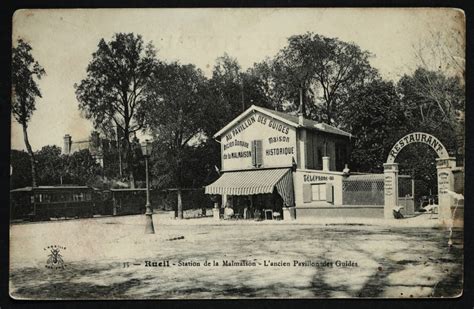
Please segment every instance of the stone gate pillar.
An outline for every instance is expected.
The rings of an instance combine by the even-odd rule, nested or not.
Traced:
[[[383,163],[384,169],[384,218],[389,219],[394,218],[393,213],[393,208],[398,205],[398,163]]]
[[[442,158],[436,159],[437,172],[438,186],[438,216],[440,223],[445,224],[449,222],[452,218],[452,214],[451,209],[454,204],[453,198],[449,193],[448,195],[448,190],[454,192],[454,179],[453,170],[456,166],[456,160],[452,157],[447,158]]]

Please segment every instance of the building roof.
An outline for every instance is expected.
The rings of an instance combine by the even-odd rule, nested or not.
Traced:
[[[91,146],[91,144],[89,140],[84,140],[86,141],[72,141],[71,143],[70,150],[70,154],[86,149],[90,150]]]
[[[90,140],[84,140],[80,141],[72,141],[71,143],[70,150],[69,154],[74,154],[72,153],[78,152],[82,150],[89,150],[89,151],[92,156],[97,155],[101,155],[101,146],[94,146],[92,141]]]
[[[253,105],[245,111],[220,130],[214,135],[214,138],[220,136],[229,129],[241,120],[248,115],[253,112],[258,111],[269,116],[281,121],[291,126],[298,128],[302,128],[324,132],[349,137],[353,136],[347,132],[330,125],[323,123],[319,123],[315,121],[308,119],[304,118],[302,126],[299,122],[298,116],[278,111]]]

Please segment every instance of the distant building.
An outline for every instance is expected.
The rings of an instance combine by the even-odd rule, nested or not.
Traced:
[[[67,134],[63,137],[64,145],[61,152],[66,155],[70,155],[81,150],[87,149],[90,153],[97,163],[104,167],[104,147],[108,147],[108,140],[101,139],[98,132],[93,132],[89,138],[85,140],[73,141],[71,135]]]

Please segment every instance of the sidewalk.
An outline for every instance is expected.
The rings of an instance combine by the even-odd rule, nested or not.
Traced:
[[[386,227],[439,228],[443,227],[438,221],[436,215],[430,218],[430,214],[420,214],[414,217],[399,219],[369,218],[357,217],[311,217],[299,218],[290,221],[282,220],[265,220],[261,221],[251,220],[236,219],[227,220],[221,219],[217,220],[212,217],[206,217],[186,218],[182,220],[174,219],[174,211],[167,213],[154,214],[154,221],[162,225],[319,225],[323,226],[334,225],[362,225]]]

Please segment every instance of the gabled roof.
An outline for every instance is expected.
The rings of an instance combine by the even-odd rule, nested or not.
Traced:
[[[352,137],[352,135],[347,132],[330,125],[323,123],[319,123],[315,121],[304,118],[303,125],[299,125],[298,116],[261,107],[253,105],[229,123],[223,128],[216,133],[213,137],[215,138],[221,136],[225,132],[235,125],[240,121],[250,114],[256,111],[260,112],[285,123],[293,127],[298,128],[303,128],[334,134],[340,135],[348,137]]]

